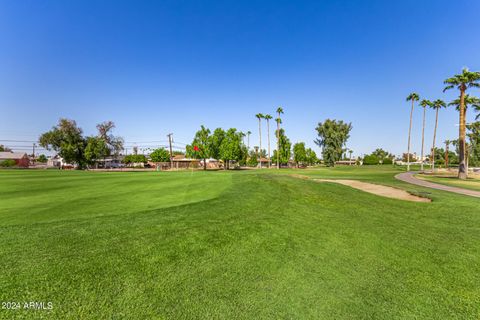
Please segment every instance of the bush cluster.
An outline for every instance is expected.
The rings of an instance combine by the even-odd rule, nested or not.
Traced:
[[[375,165],[379,164],[379,158],[377,156],[373,155],[366,155],[363,160],[363,164],[366,165]]]
[[[3,167],[12,167],[16,166],[16,164],[15,160],[10,159],[6,159],[8,160],[5,160],[1,162],[0,161],[0,166]]]
[[[146,163],[147,161],[146,157],[143,155],[138,155],[133,154],[125,156],[125,157],[123,161],[125,164],[140,163]]]

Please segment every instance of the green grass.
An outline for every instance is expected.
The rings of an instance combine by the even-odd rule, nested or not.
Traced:
[[[0,310],[0,318],[89,319],[449,319],[478,319],[480,313],[480,216],[478,199],[437,191],[429,191],[433,203],[415,203],[383,198],[341,185],[315,182],[289,177],[290,172],[314,177],[355,179],[421,191],[392,178],[398,171],[389,167],[343,168],[335,169],[236,171],[226,172],[112,173],[38,171],[0,171],[0,301],[51,301],[55,305],[51,311]]]
[[[422,175],[420,174],[416,176],[421,179],[441,184],[451,186],[463,188],[478,191],[480,191],[480,178],[469,178],[466,180],[461,180],[454,176],[436,176]]]

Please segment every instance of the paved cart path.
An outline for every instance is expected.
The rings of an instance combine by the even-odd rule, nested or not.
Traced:
[[[396,175],[395,178],[402,181],[412,184],[424,187],[445,191],[456,193],[469,196],[478,197],[480,198],[480,191],[471,190],[462,188],[444,185],[426,181],[418,179],[413,175],[418,172],[407,172],[401,173]]]

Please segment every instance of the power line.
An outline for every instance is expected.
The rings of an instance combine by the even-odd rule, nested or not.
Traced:
[[[19,142],[32,143],[36,143],[39,141],[25,140],[4,140],[0,139],[0,141],[5,142]]]

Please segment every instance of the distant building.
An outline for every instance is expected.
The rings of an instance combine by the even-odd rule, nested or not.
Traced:
[[[268,167],[270,166],[272,161],[267,158],[262,157],[259,159],[258,166],[259,167]]]
[[[195,168],[199,167],[200,161],[196,159],[188,158],[184,157],[186,156],[181,154],[179,155],[175,155],[172,160],[173,160],[173,167],[177,169],[182,169]]]
[[[166,162],[158,162],[148,161],[148,165],[151,167],[157,168],[159,170],[169,170],[171,166],[171,164],[173,164],[173,169],[185,169],[198,168],[200,164],[200,160],[197,159],[187,158],[182,154],[178,154],[180,155],[175,155],[172,159],[172,163],[170,161]]]
[[[21,167],[28,168],[29,164],[29,158],[27,154],[26,153],[18,152],[0,152],[0,162],[2,162],[6,160],[14,160],[16,164],[16,166]]]
[[[64,161],[64,159],[57,154],[58,155],[56,155],[52,157],[47,160],[47,167],[52,167],[62,169],[70,169],[75,168],[75,165],[70,164]]]

